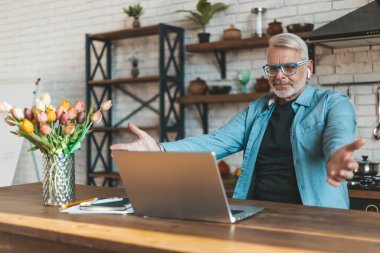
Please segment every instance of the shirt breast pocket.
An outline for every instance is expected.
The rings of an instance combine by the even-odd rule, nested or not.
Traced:
[[[300,126],[302,133],[302,134],[309,135],[318,135],[322,133],[320,132],[323,132],[325,126],[325,122],[323,121],[320,121],[316,122],[306,122],[300,125]]]
[[[301,146],[302,146],[305,151],[309,151],[307,152],[309,156],[318,156],[322,155],[323,151],[323,135],[325,127],[325,122],[323,121],[319,121],[317,122],[307,122],[307,124],[301,124],[300,127],[300,134],[301,138],[299,138]]]

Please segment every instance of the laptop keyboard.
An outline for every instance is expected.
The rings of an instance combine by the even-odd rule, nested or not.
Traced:
[[[233,215],[238,214],[243,212],[243,210],[237,210],[231,209],[231,212]]]

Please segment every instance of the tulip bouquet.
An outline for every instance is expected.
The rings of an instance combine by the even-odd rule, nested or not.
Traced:
[[[93,105],[86,113],[86,108],[82,100],[77,101],[74,105],[70,106],[70,102],[64,99],[57,109],[51,105],[51,99],[49,93],[44,93],[38,98],[37,98],[33,107],[22,109],[17,107],[13,107],[6,102],[0,100],[0,113],[5,116],[5,122],[10,125],[19,127],[16,131],[12,131],[13,134],[25,138],[35,146],[27,151],[34,151],[38,149],[45,154],[71,154],[80,149],[81,149],[81,143],[87,134],[91,132],[91,125],[99,123],[102,119],[102,115],[101,111],[108,111],[112,105],[111,99],[102,103],[99,110],[95,111]]]

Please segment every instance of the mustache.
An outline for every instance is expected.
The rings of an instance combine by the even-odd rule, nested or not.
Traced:
[[[293,88],[294,84],[294,83],[288,80],[284,79],[276,79],[271,82],[273,86],[288,85],[292,86]]]

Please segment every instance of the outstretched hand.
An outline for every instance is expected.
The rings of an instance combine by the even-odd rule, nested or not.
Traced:
[[[352,179],[354,175],[354,171],[358,169],[358,164],[352,157],[352,153],[356,150],[362,147],[365,143],[365,139],[359,139],[349,144],[344,146],[336,151],[331,157],[327,163],[327,173],[328,177],[327,182],[334,186],[339,186],[342,181],[348,179]]]
[[[111,151],[112,150],[118,150],[139,151],[161,151],[159,144],[148,134],[144,131],[140,129],[135,125],[129,122],[128,126],[129,130],[136,135],[139,139],[131,143],[114,144],[110,146]]]

